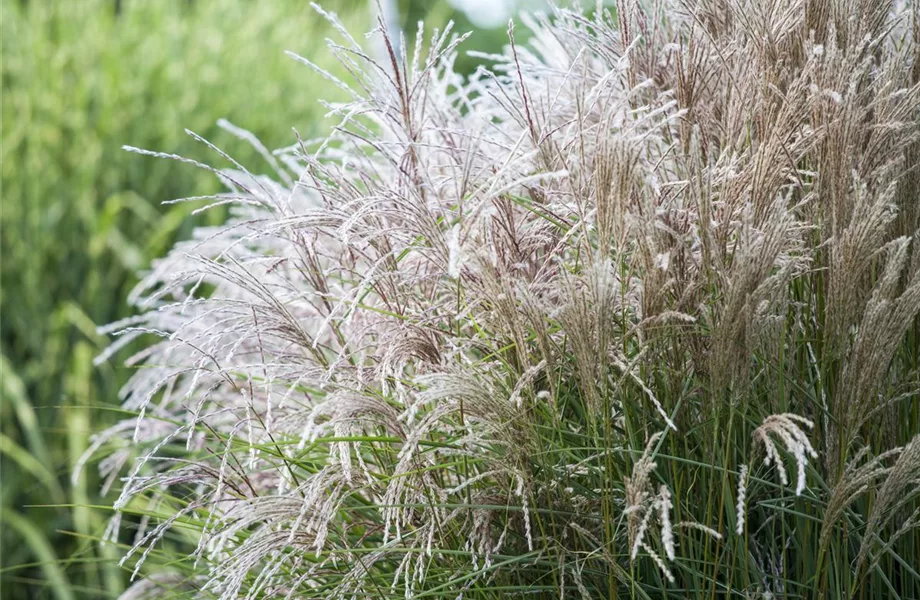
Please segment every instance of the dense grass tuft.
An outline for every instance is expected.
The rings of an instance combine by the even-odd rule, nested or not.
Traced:
[[[709,598],[911,598],[920,596],[920,404],[918,394],[920,75],[920,10],[845,0],[704,1],[620,2],[618,12],[589,17],[565,10],[530,21],[531,43],[510,47],[470,79],[453,73],[460,36],[420,32],[403,60],[378,30],[379,52],[367,51],[342,28],[333,51],[351,75],[347,81],[330,78],[350,99],[330,107],[341,122],[325,140],[297,142],[248,169],[216,148],[228,192],[208,200],[233,214],[224,226],[201,228],[154,265],[130,298],[147,312],[112,326],[118,345],[152,333],[160,338],[128,361],[141,367],[123,391],[124,408],[137,414],[99,435],[86,457],[105,452],[101,473],[119,490],[109,536],[129,543],[124,560],[141,580],[128,597],[268,598],[438,597]]]

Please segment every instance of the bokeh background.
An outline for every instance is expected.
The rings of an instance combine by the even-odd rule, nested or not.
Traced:
[[[335,88],[283,53],[290,49],[338,73],[323,40],[333,35],[327,23],[303,0],[0,0],[2,51],[2,204],[0,208],[0,393],[0,599],[27,598],[114,598],[123,590],[128,576],[116,563],[123,549],[98,544],[110,514],[111,498],[101,498],[93,464],[73,483],[70,474],[93,433],[119,417],[118,390],[131,372],[116,361],[94,368],[92,360],[108,343],[96,327],[132,314],[125,300],[141,269],[204,219],[220,219],[217,211],[200,218],[190,215],[196,205],[162,205],[162,201],[217,192],[217,182],[206,173],[174,161],[156,160],[122,151],[124,143],[212,162],[215,156],[183,132],[187,128],[216,143],[245,164],[259,164],[252,149],[215,125],[221,117],[256,134],[270,149],[293,143],[292,127],[304,137],[320,136],[329,126],[318,98],[336,99]],[[458,31],[477,30],[467,47],[492,52],[506,44],[505,22],[516,10],[541,8],[539,0],[391,0],[388,5],[397,24],[413,32],[419,19],[435,27],[455,19]],[[324,0],[323,7],[336,12],[354,33],[368,31],[375,13],[374,0]],[[458,68],[471,73],[477,62],[465,57]]]

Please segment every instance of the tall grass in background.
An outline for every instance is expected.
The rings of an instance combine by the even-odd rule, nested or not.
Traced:
[[[917,598],[920,592],[920,403],[918,397],[920,54],[920,9],[914,4],[838,0],[708,1],[626,1],[593,19],[566,10],[531,22],[532,40],[488,57],[494,68],[465,81],[452,70],[459,38],[446,31],[420,34],[403,61],[390,48],[379,61],[341,28],[335,52],[351,77],[331,82],[349,97],[328,140],[300,141],[260,161],[239,163],[215,149],[227,193],[207,201],[231,204],[227,224],[200,228],[157,261],[131,297],[145,314],[110,327],[119,343],[159,337],[128,361],[138,369],[123,391],[125,418],[97,436],[87,454],[113,489],[116,512],[106,537],[127,547],[123,561],[140,579],[128,597],[275,598],[500,598],[514,596],[593,598]]]
[[[93,469],[70,485],[69,474],[93,431],[117,420],[117,393],[130,371],[105,365],[95,370],[91,360],[106,344],[95,327],[132,313],[124,298],[136,281],[134,274],[198,224],[220,221],[221,213],[191,218],[192,205],[160,206],[161,201],[181,196],[213,193],[220,185],[210,177],[173,163],[150,164],[120,149],[125,142],[203,157],[202,146],[183,133],[185,127],[225,144],[248,162],[258,153],[216,126],[219,117],[244,124],[272,146],[289,140],[292,126],[307,138],[325,129],[318,98],[337,94],[320,77],[308,74],[282,52],[286,49],[322,57],[328,25],[299,0],[273,0],[251,3],[217,0],[172,1],[90,0],[45,2],[2,0],[2,388],[0,454],[2,465],[2,560],[0,598],[51,597],[109,597],[120,591],[125,577],[110,560],[118,551],[100,549],[91,539],[102,531],[108,514],[90,508],[98,503],[98,482]],[[368,14],[365,2],[339,3],[360,28]]]

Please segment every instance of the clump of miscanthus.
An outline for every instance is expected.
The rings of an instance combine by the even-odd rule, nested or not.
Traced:
[[[123,564],[139,580],[125,597],[265,598],[744,597],[920,597],[920,403],[917,386],[920,363],[920,11],[916,3],[843,0],[626,0],[589,16],[569,9],[522,19],[532,35],[498,55],[479,55],[487,67],[464,79],[452,67],[464,35],[421,29],[401,56],[382,25],[375,33],[385,58],[379,61],[330,16],[342,40],[329,46],[351,79],[330,78],[351,100],[327,107],[336,124],[327,138],[268,152],[245,130],[224,126],[262,151],[266,165],[245,167],[209,143],[222,167],[194,164],[217,174],[229,192],[197,201],[230,208],[225,225],[200,229],[153,265],[131,297],[143,314],[107,329],[118,337],[103,359],[140,338],[150,343],[127,362],[139,368],[123,392],[124,408],[137,414],[98,436],[89,451],[117,496],[107,540],[127,543]]]

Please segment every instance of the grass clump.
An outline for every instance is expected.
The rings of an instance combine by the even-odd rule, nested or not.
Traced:
[[[420,31],[405,59],[381,35],[379,63],[342,28],[334,51],[353,79],[333,81],[350,99],[330,107],[341,121],[328,138],[267,153],[262,175],[220,153],[232,217],[222,226],[204,228],[156,262],[132,296],[145,314],[113,326],[120,343],[151,333],[160,338],[128,362],[142,366],[123,391],[124,408],[139,413],[98,436],[87,457],[107,447],[102,474],[120,487],[109,537],[130,543],[123,562],[142,578],[130,597],[162,592],[206,598],[498,597],[649,598],[908,598],[920,595],[920,403],[917,399],[919,281],[917,196],[920,123],[920,26],[917,7],[833,0],[685,3],[621,2],[616,14],[561,11],[529,21],[533,36],[527,48],[515,43],[467,80],[451,69],[462,37]]]

